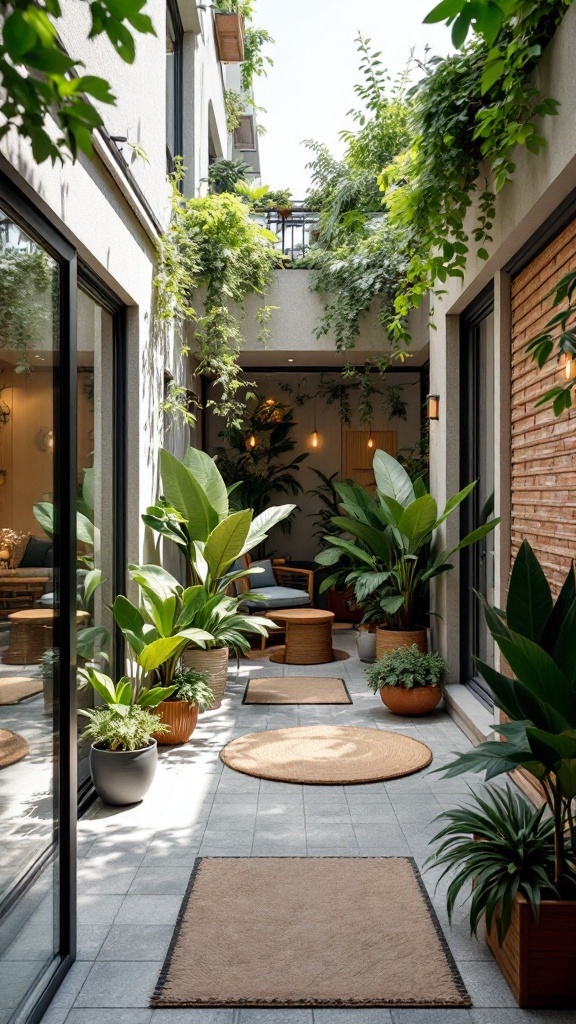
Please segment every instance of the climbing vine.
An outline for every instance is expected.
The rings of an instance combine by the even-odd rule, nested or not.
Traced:
[[[209,401],[229,423],[237,423],[242,416],[243,404],[237,394],[246,384],[237,358],[243,341],[241,330],[246,296],[250,294],[262,295],[270,285],[280,258],[275,245],[275,236],[250,219],[248,208],[239,197],[226,193],[184,200],[177,187],[184,171],[180,162],[172,179],[172,220],[161,242],[159,269],[156,281],[158,294],[157,313],[160,321],[183,321],[193,328],[193,344],[183,350],[185,355],[191,350],[197,361],[196,373],[207,376],[222,387],[218,399]],[[273,307],[264,305],[257,310],[256,319],[260,327],[259,339],[265,342],[268,332],[268,323]],[[204,288],[203,310],[196,311],[197,291]]]

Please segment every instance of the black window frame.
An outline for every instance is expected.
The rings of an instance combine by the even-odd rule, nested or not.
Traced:
[[[166,127],[166,144],[167,166],[168,173],[172,173],[175,168],[175,158],[183,155],[183,53],[184,31],[178,5],[177,0],[167,0],[166,11],[171,20],[174,33],[174,129],[173,137],[175,152],[171,152],[168,140],[168,123]]]
[[[478,457],[482,410],[471,385],[478,380],[478,334],[481,324],[494,310],[494,284],[492,280],[460,317],[460,488],[465,487],[470,481],[478,479]],[[472,657],[477,649],[481,614],[480,601],[471,599],[471,592],[476,584],[474,570],[475,545],[471,545],[460,552],[460,678],[481,702],[491,710],[494,706],[492,696],[486,684],[472,673]],[[478,526],[481,512],[479,487],[476,487],[460,507],[460,537],[464,537]]]

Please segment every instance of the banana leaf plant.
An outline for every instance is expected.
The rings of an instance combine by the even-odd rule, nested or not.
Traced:
[[[77,675],[83,686],[91,685],[103,700],[106,705],[125,717],[134,705],[151,709],[155,707],[174,693],[178,686],[157,686],[145,688],[139,687],[137,682],[127,676],[123,676],[116,685],[108,675],[89,667],[80,669]],[[78,713],[88,717],[92,717],[94,709],[81,709]]]
[[[261,571],[257,569],[231,568],[236,561],[265,540],[272,527],[288,517],[295,507],[291,504],[270,507],[255,517],[252,509],[230,511],[228,489],[213,459],[201,450],[189,448],[182,462],[163,448],[160,452],[160,464],[163,488],[163,498],[159,504],[148,508],[142,518],[145,524],[165,538],[175,543],[183,553],[189,565],[193,584],[202,586],[209,596],[225,593],[236,579]]]
[[[335,483],[344,515],[332,517],[332,524],[339,529],[339,535],[326,534],[327,547],[315,559],[322,566],[339,566],[321,585],[322,592],[334,584],[353,585],[357,604],[364,609],[364,621],[383,623],[392,629],[412,629],[423,625],[428,612],[429,581],[454,567],[449,560],[456,552],[479,541],[494,529],[500,520],[494,519],[484,523],[451,548],[441,549],[437,530],[470,494],[476,482],[470,483],[448,501],[440,515],[436,501],[420,477],[412,481],[403,466],[385,451],[376,450],[373,465],[377,490],[374,496],[355,483]]]
[[[576,900],[576,820],[574,810],[576,795],[576,582],[573,564],[569,570],[559,595],[554,602],[545,574],[528,542],[524,540],[514,561],[505,611],[493,608],[480,596],[489,630],[512,672],[512,678],[476,658],[476,664],[491,689],[495,704],[511,721],[493,727],[506,740],[485,742],[438,770],[451,777],[470,771],[483,771],[487,780],[521,767],[540,783],[554,822],[554,874],[551,880],[561,898]]]
[[[192,588],[185,589],[173,576],[161,567],[153,565],[130,565],[128,569],[130,576],[140,587],[141,607],[137,607],[127,597],[120,595],[115,599],[112,609],[114,617],[137,661],[138,666],[146,673],[155,672],[165,686],[170,686],[183,650],[188,645],[204,648],[214,639],[211,633],[194,625],[196,606]]]

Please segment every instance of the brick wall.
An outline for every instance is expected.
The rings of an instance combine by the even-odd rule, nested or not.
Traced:
[[[562,381],[562,369],[553,357],[541,372],[524,354],[524,347],[544,325],[551,314],[551,300],[548,296],[557,281],[576,266],[576,221],[573,221],[512,283],[511,461],[512,488],[511,499],[511,537],[513,558],[523,538],[530,542],[540,560],[555,591],[560,587],[572,558],[576,557],[576,411],[572,409],[557,419],[550,409],[534,409],[534,403],[547,389]]]

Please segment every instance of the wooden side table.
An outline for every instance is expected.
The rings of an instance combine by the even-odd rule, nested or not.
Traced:
[[[13,612],[31,608],[37,600],[41,597],[45,587],[49,580],[48,576],[22,577],[0,574],[0,618],[6,618]]]
[[[288,664],[298,664],[307,665],[328,663],[334,660],[332,641],[332,624],[335,616],[333,612],[307,608],[275,610],[266,613],[266,617],[285,627],[285,641],[284,662]]]
[[[52,634],[54,619],[54,609],[32,609],[14,612],[8,615],[8,620],[11,625],[9,646],[2,663],[20,665],[37,664],[41,661],[42,655],[53,645]],[[89,613],[84,611],[76,611],[78,626],[85,625],[89,618]]]

